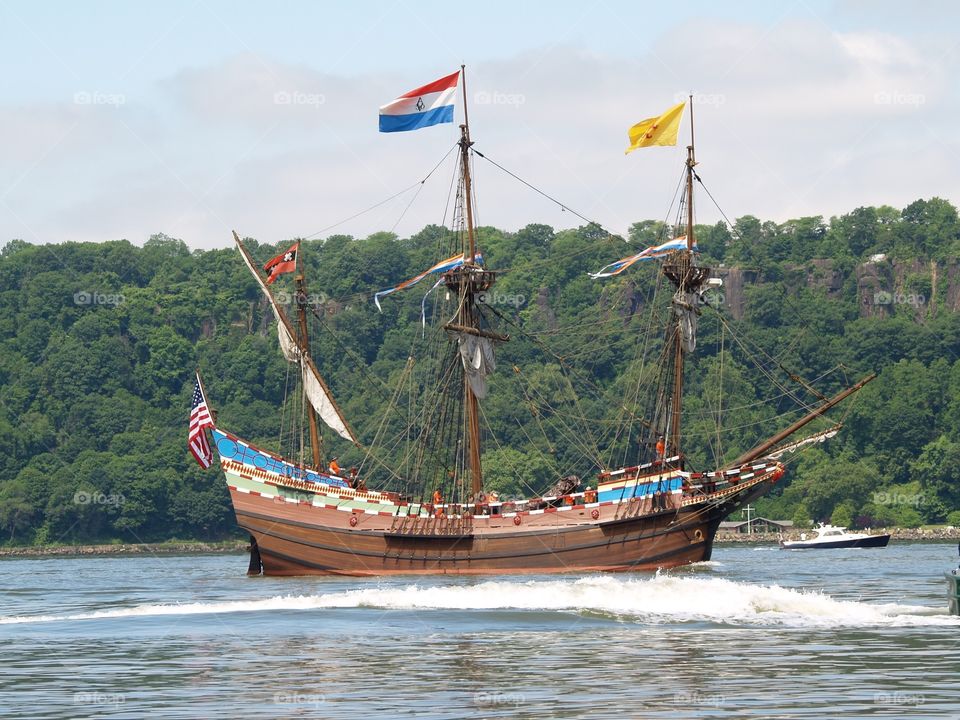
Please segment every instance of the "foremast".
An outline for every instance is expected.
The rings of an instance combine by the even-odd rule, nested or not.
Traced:
[[[303,355],[311,356],[306,310],[308,300],[305,277],[299,252],[297,259],[298,269],[295,278],[295,300],[297,309],[298,329],[298,334],[297,338]],[[307,415],[313,465],[314,469],[320,470],[324,469],[324,461],[316,411],[311,404],[307,403]]]
[[[283,353],[288,362],[300,365],[302,385],[310,431],[311,452],[314,469],[323,470],[322,446],[319,432],[318,417],[341,437],[360,447],[356,434],[348,422],[311,357],[306,320],[306,308],[307,300],[305,279],[299,257],[297,275],[295,279],[297,293],[298,327],[294,327],[283,308],[257,269],[253,260],[236,231],[233,231],[233,237],[243,260],[270,304],[277,319],[278,340]]]

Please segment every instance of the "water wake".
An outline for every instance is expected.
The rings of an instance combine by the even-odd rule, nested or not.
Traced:
[[[466,585],[385,585],[317,595],[277,596],[263,599],[175,604],[149,604],[66,615],[0,616],[0,624],[38,623],[117,618],[339,608],[372,608],[408,610],[529,610],[604,614],[629,623],[658,624],[689,622],[709,622],[741,626],[827,627],[960,625],[960,619],[926,606],[869,603],[834,599],[822,593],[737,582],[720,578],[682,577],[667,575],[638,579],[604,575],[574,579],[538,580],[492,580]]]

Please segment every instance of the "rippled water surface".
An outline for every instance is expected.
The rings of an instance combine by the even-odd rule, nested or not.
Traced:
[[[870,716],[960,718],[960,618],[947,616],[944,571],[956,566],[955,544],[903,544],[872,550],[782,551],[772,546],[718,546],[711,562],[659,574],[423,579],[247,578],[242,555],[23,559],[0,560],[0,715],[37,718],[185,718],[554,717],[679,718],[724,717],[829,718]]]

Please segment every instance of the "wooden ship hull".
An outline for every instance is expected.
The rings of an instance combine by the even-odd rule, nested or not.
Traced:
[[[704,474],[687,473],[655,463],[607,474],[594,491],[473,507],[446,505],[441,510],[431,505],[406,501],[396,494],[351,490],[341,478],[306,471],[289,461],[252,446],[220,430],[213,431],[239,526],[251,535],[251,574],[277,575],[501,574],[655,570],[709,560],[719,522],[744,504],[767,492],[785,471],[778,461],[762,461],[730,471]]]

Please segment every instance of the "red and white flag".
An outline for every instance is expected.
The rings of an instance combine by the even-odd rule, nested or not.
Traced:
[[[264,269],[268,274],[265,283],[270,284],[274,282],[280,274],[296,271],[297,256],[299,249],[299,241],[286,251],[275,257],[269,261],[264,265]]]
[[[197,374],[189,425],[188,446],[190,451],[202,468],[209,468],[212,462],[212,455],[206,434],[206,429],[215,427],[203,392],[199,374]]]

